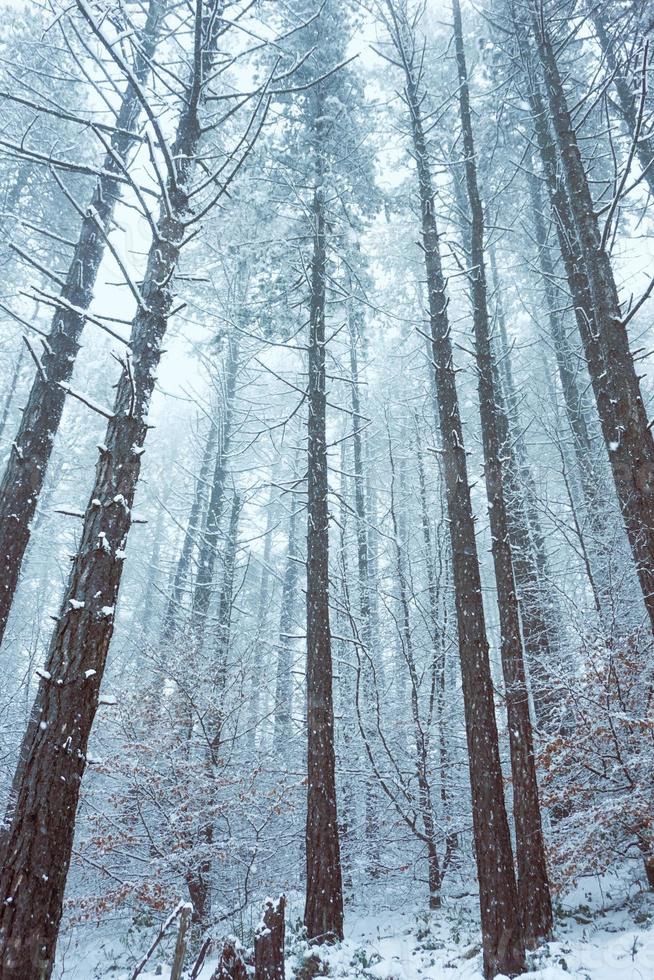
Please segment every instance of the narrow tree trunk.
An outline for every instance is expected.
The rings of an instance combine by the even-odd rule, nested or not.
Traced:
[[[495,309],[499,333],[499,346],[503,370],[503,387],[507,412],[507,442],[502,451],[506,462],[507,519],[519,608],[530,679],[532,696],[537,723],[544,730],[550,729],[557,696],[551,672],[555,664],[556,630],[556,610],[551,599],[544,590],[552,589],[548,581],[547,560],[542,529],[535,505],[535,484],[527,456],[518,409],[518,396],[514,381],[504,311],[493,251],[491,248],[490,253],[496,299]]]
[[[350,354],[351,404],[353,416],[352,445],[353,449],[354,490],[359,606],[361,621],[361,638],[367,657],[377,666],[377,647],[375,631],[376,621],[373,617],[371,591],[370,535],[368,523],[364,455],[362,406],[359,388],[360,384],[358,354],[361,330],[361,317],[350,307],[348,315]],[[365,818],[368,870],[372,877],[378,876],[380,863],[379,846],[379,830],[377,814],[378,800],[374,790],[374,780],[370,777],[366,780],[365,799]],[[370,670],[366,670],[363,683],[370,687]],[[366,697],[366,702],[372,703],[372,697]]]
[[[461,421],[457,392],[444,276],[441,263],[434,195],[421,109],[423,99],[415,74],[415,46],[406,21],[400,21],[391,1],[389,8],[392,35],[405,70],[406,86],[405,94],[410,116],[419,185],[424,259],[427,279],[433,363],[435,372],[451,545],[472,798],[473,831],[479,884],[484,970],[486,978],[501,973],[514,975],[524,971],[525,960],[511,845],[503,789],[493,691],[483,607],[480,574]]]
[[[471,288],[485,476],[500,623],[502,668],[504,676],[511,758],[519,897],[525,942],[531,949],[551,936],[553,920],[542,828],[520,625],[504,486],[503,452],[508,443],[508,419],[501,398],[491,345],[485,272],[484,216],[478,186],[467,73],[459,0],[452,0],[455,45],[459,84],[459,101],[465,159],[465,169],[471,224]]]
[[[225,487],[228,473],[228,460],[232,439],[235,396],[240,356],[239,339],[237,335],[229,337],[225,371],[223,406],[218,444],[218,451],[215,462],[211,491],[204,528],[199,544],[198,568],[192,601],[191,624],[193,635],[192,641],[199,649],[205,632],[213,590],[215,565],[218,555],[218,545]]]
[[[348,455],[349,444],[344,431],[340,441],[340,492],[338,520],[339,539],[337,580],[339,584],[338,604],[335,614],[337,639],[335,643],[336,659],[338,664],[336,692],[338,716],[341,722],[337,747],[337,767],[340,760],[343,771],[340,785],[339,832],[344,896],[353,896],[352,860],[353,854],[353,830],[356,818],[356,801],[350,769],[360,769],[357,748],[354,739],[354,727],[351,723],[351,712],[356,700],[355,673],[347,667],[348,653],[352,649],[347,640],[352,638],[351,620],[353,615],[350,593],[350,573],[348,547],[349,511],[347,502],[350,498]]]
[[[180,916],[178,933],[173,958],[170,975],[170,980],[181,980],[188,940],[188,932],[191,919],[191,909],[186,905],[181,911]]]
[[[292,675],[293,645],[291,633],[293,627],[300,562],[296,556],[297,542],[297,514],[292,501],[287,542],[286,566],[283,579],[277,652],[274,741],[275,751],[282,757],[288,757],[292,731],[292,718],[293,688]]]
[[[49,334],[41,356],[43,371],[37,371],[0,486],[0,642],[3,637],[30,535],[32,522],[64,408],[65,392],[63,386],[71,379],[86,314],[92,300],[99,267],[105,251],[105,236],[110,231],[113,212],[120,195],[120,185],[116,180],[134,144],[133,135],[142,109],[136,87],[130,81],[126,88],[116,120],[116,128],[111,137],[111,151],[105,157],[102,173],[85,214],[61,295],[62,305],[56,309]],[[165,0],[150,0],[148,11],[133,71],[137,85],[142,88],[150,72],[150,63],[158,41],[166,7]]]
[[[224,698],[228,672],[238,536],[238,527],[241,510],[241,498],[235,493],[232,505],[229,528],[225,545],[223,575],[217,610],[218,620],[214,664],[211,671],[210,700],[206,715],[205,728],[209,740],[205,750],[207,780],[213,781],[216,775],[224,732]],[[200,828],[197,843],[202,851],[202,855],[195,866],[187,873],[186,880],[189,894],[194,906],[193,921],[203,933],[211,926],[212,886],[212,863],[210,851],[214,838],[214,822],[210,816]]]
[[[449,766],[449,753],[445,729],[444,716],[446,689],[445,654],[445,617],[439,616],[440,594],[442,589],[443,559],[440,559],[440,567],[437,571],[427,497],[427,487],[418,420],[416,416],[416,457],[418,472],[421,506],[421,518],[427,575],[427,587],[432,628],[433,657],[430,672],[431,678],[430,702],[428,723],[430,727],[435,713],[438,736],[441,795],[441,801],[446,818],[450,807],[445,775]],[[457,833],[448,833],[446,837],[445,853],[443,859],[442,876],[446,872],[458,844]],[[430,867],[433,860],[430,856]]]
[[[202,94],[202,76],[195,77],[181,115],[171,155],[175,163],[175,176],[168,179],[166,206],[162,207],[148,257],[141,292],[143,299],[132,324],[129,362],[125,361],[118,384],[114,408],[100,452],[93,489],[84,517],[79,548],[73,563],[33,710],[21,748],[14,788],[15,807],[10,806],[3,867],[0,876],[0,973],[5,980],[48,979],[51,975],[73,840],[81,780],[85,769],[88,739],[100,699],[100,687],[112,632],[133,502],[148,427],[147,415],[173,298],[172,284],[189,218],[188,188],[201,131],[197,114]],[[220,0],[202,9],[202,71],[210,71],[218,32],[211,12]]]
[[[187,583],[192,562],[194,550],[197,545],[210,471],[216,449],[219,428],[213,419],[210,425],[195,489],[193,501],[183,539],[182,548],[176,566],[161,633],[161,645],[167,645],[172,640],[182,607],[185,587]]]
[[[272,484],[266,510],[266,529],[259,590],[256,630],[256,639],[252,667],[253,676],[248,714],[248,736],[250,747],[256,748],[256,734],[259,721],[262,687],[262,675],[267,674],[271,647],[268,625],[268,614],[271,604],[271,571],[270,564],[273,532],[277,518],[277,509],[276,505],[277,489]]]
[[[607,450],[611,442],[615,417],[615,402],[611,397],[605,369],[605,359],[600,348],[590,288],[571,213],[566,189],[559,176],[556,150],[549,132],[544,104],[535,83],[528,78],[530,105],[559,247],[572,300],[576,320],[596,404],[601,430]],[[574,440],[579,442],[584,463],[584,479],[589,481],[588,490],[592,497],[597,497],[601,476],[591,471],[586,450],[588,443],[584,433],[585,427],[576,420]],[[624,481],[629,475],[612,465],[614,481]],[[523,41],[521,45],[523,61],[527,64],[529,56]],[[600,554],[603,536],[602,528],[597,526]],[[568,397],[574,403],[574,392],[568,387]],[[629,493],[627,485],[621,492],[624,496]],[[573,413],[578,417],[582,409],[578,409]],[[593,478],[599,483],[592,487]],[[598,499],[601,509],[606,510]]]
[[[495,384],[500,398],[505,394],[506,433],[501,457],[505,462],[506,515],[521,625],[529,666],[532,694],[537,721],[544,728],[549,728],[555,697],[547,665],[553,662],[551,639],[555,637],[555,611],[543,596],[547,578],[547,556],[537,508],[535,484],[528,460],[519,417],[518,400],[513,377],[503,304],[492,247],[490,256],[495,296],[495,310],[499,334],[502,372],[496,371]],[[469,206],[464,168],[462,182],[456,179],[454,186],[460,210],[466,218],[463,237],[465,246],[471,257],[472,223],[469,217]]]
[[[343,938],[343,904],[336,793],[331,638],[329,606],[329,549],[328,470],[326,435],[325,313],[327,246],[323,194],[324,168],[321,149],[323,123],[322,98],[318,93],[314,122],[316,141],[316,187],[313,204],[313,254],[312,258],[308,366],[308,494],[307,567],[307,663],[306,667],[308,792],[306,834],[307,885],[304,922],[309,940],[328,942]]]
[[[606,601],[611,589],[610,575],[611,547],[607,542],[607,523],[610,519],[610,512],[606,505],[608,488],[597,459],[587,415],[586,400],[580,388],[574,366],[575,358],[566,334],[564,318],[557,305],[554,283],[555,273],[544,217],[540,182],[536,174],[530,173],[528,179],[533,224],[541,275],[544,287],[548,323],[567,420],[572,437],[572,443],[587,524],[589,542],[583,541],[584,552],[588,561],[589,578],[600,620],[606,620]],[[572,267],[573,260],[570,254],[567,265]],[[591,563],[587,544],[590,548],[593,558]]]
[[[564,320],[558,308],[554,288],[554,266],[550,255],[543,213],[539,181],[535,174],[529,174],[528,179],[533,222],[540,269],[544,287],[548,322],[567,419],[573,439],[573,446],[578,467],[586,511],[595,533],[599,533],[598,523],[605,523],[605,508],[603,504],[606,492],[603,476],[598,470],[594,457],[594,448],[585,411],[584,398],[578,384],[571,348],[567,338]]]
[[[429,897],[429,909],[434,910],[440,908],[443,874],[437,850],[435,824],[429,775],[429,733],[425,728],[420,715],[419,693],[420,683],[414,657],[407,583],[405,572],[406,562],[403,554],[404,546],[398,523],[395,496],[396,479],[394,458],[389,434],[389,457],[391,476],[390,512],[392,521],[395,559],[395,572],[399,593],[399,602],[401,614],[399,633],[404,660],[409,673],[411,712],[413,731],[416,773],[418,788],[418,804],[423,830],[423,839],[427,849]]]

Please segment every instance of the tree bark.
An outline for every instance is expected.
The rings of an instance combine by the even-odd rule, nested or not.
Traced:
[[[358,354],[362,330],[362,317],[350,306],[348,310],[348,320],[350,351],[351,406],[353,415],[352,447],[353,451],[355,528],[356,532],[359,611],[361,619],[361,639],[367,655],[377,668],[377,639],[375,631],[376,620],[373,614],[371,595],[370,531],[367,511],[366,476],[364,463],[365,449],[362,430],[364,421],[359,387],[360,383]],[[368,871],[372,877],[378,877],[380,862],[378,832],[377,801],[372,778],[367,778],[365,792],[365,821]],[[363,683],[370,687],[370,671],[366,670]]]
[[[182,547],[177,564],[161,633],[162,646],[169,644],[173,638],[182,607],[185,586],[190,572],[194,550],[197,544],[201,521],[206,498],[206,490],[212,462],[214,458],[218,436],[218,427],[214,420],[211,420],[196,486],[188,523],[184,532]]]
[[[262,687],[262,674],[267,671],[270,660],[270,651],[273,646],[269,641],[268,614],[271,604],[271,569],[270,564],[273,532],[277,518],[277,490],[274,484],[274,473],[266,509],[266,528],[260,580],[256,628],[256,646],[253,652],[251,693],[249,701],[248,718],[248,739],[251,749],[256,749],[256,734],[259,721]]]
[[[507,414],[501,398],[491,344],[485,268],[484,213],[478,187],[467,72],[459,0],[452,0],[455,46],[459,83],[459,97],[471,230],[470,275],[484,464],[501,635],[501,656],[505,687],[513,784],[513,799],[518,875],[518,892],[525,943],[532,949],[551,936],[553,919],[545,854],[522,643],[504,486],[506,478],[502,461],[509,439]]]
[[[205,727],[208,740],[205,750],[207,780],[211,781],[215,779],[224,734],[223,730],[225,713],[223,702],[228,674],[238,533],[238,527],[242,506],[239,494],[234,494],[228,533],[224,551],[223,576],[218,603],[218,618],[214,665],[210,673],[210,702],[206,715]],[[210,817],[200,827],[196,843],[202,852],[197,864],[186,874],[186,882],[194,909],[193,921],[203,933],[211,926],[212,887],[212,863],[210,851],[214,838],[214,820]]]
[[[608,514],[606,504],[607,485],[598,463],[589,425],[584,397],[578,383],[573,353],[567,337],[564,319],[557,305],[554,289],[555,273],[545,224],[539,178],[531,172],[528,179],[532,217],[541,275],[544,287],[548,324],[568,425],[571,433],[574,454],[588,527],[594,569],[591,573],[591,586],[595,595],[600,619],[606,615],[605,601],[611,588],[608,565],[610,558],[605,542]],[[567,263],[572,266],[572,256]]]
[[[308,798],[307,802],[306,847],[307,884],[304,922],[309,939],[319,943],[343,939],[343,896],[336,792],[332,660],[329,603],[329,547],[328,472],[326,424],[325,319],[327,246],[327,232],[323,198],[324,162],[322,156],[323,123],[322,98],[318,92],[313,123],[316,140],[316,186],[313,203],[313,249],[311,281],[308,366],[308,469],[307,590],[307,663],[306,667]]]
[[[440,776],[440,796],[444,814],[449,818],[450,804],[446,778],[450,757],[446,735],[444,714],[446,693],[446,615],[439,616],[439,606],[444,568],[443,558],[438,559],[440,566],[437,571],[434,545],[428,507],[426,478],[418,422],[416,417],[416,452],[421,504],[421,520],[427,572],[427,587],[432,628],[433,657],[430,670],[431,683],[428,723],[432,723],[435,713],[438,737]],[[443,861],[443,876],[447,869],[458,845],[457,833],[447,833],[445,851]]]
[[[116,129],[111,138],[111,150],[104,159],[103,171],[85,213],[61,295],[62,305],[56,309],[41,359],[43,370],[36,373],[32,386],[0,485],[0,643],[4,634],[30,536],[31,526],[62,415],[66,396],[63,386],[71,380],[86,313],[92,300],[99,267],[106,248],[104,235],[109,232],[114,209],[120,195],[120,185],[116,180],[134,144],[133,136],[141,111],[141,103],[135,86],[128,82],[116,120]],[[150,63],[158,41],[166,9],[166,0],[150,0],[148,11],[133,71],[137,84],[142,87],[150,72]]]
[[[236,944],[236,940],[224,940],[218,964],[210,980],[249,980],[248,970],[242,955]]]
[[[0,973],[5,980],[48,979],[52,971],[67,874],[70,863],[80,785],[85,768],[87,743],[100,699],[100,687],[112,632],[132,508],[148,426],[147,415],[173,298],[172,282],[187,229],[189,213],[188,189],[201,132],[198,115],[203,93],[202,79],[211,70],[219,20],[211,15],[220,0],[213,0],[203,7],[197,35],[202,44],[201,71],[193,77],[171,150],[176,172],[168,177],[167,201],[161,208],[141,289],[142,301],[134,318],[130,340],[130,360],[123,363],[113,411],[100,452],[93,489],[85,513],[78,552],[75,557],[34,706],[20,752],[15,782],[14,807],[10,806],[0,890],[5,899],[0,908]]]
[[[297,513],[291,501],[291,512],[289,516],[286,563],[282,588],[282,593],[277,650],[274,741],[275,750],[282,757],[287,757],[289,753],[289,745],[292,735],[292,714],[293,692],[292,673],[293,647],[291,632],[293,627],[300,562],[296,555],[297,543]]]
[[[285,928],[285,911],[286,903],[285,896],[281,895],[276,903],[270,900],[266,902],[262,921],[255,933],[255,967],[254,980],[285,980],[284,950]]]
[[[616,56],[616,41],[608,36],[604,20],[598,0],[589,0],[590,15],[601,50],[618,99],[618,107],[628,134],[633,140],[638,136],[636,152],[640,166],[649,187],[650,193],[654,194],[654,138],[644,136],[638,133],[638,106],[633,86],[627,74],[628,64],[620,65]]]
[[[188,933],[191,917],[191,909],[185,906],[181,911],[180,916],[178,933],[173,958],[173,962],[171,967],[170,980],[181,980],[188,939]]]
[[[192,602],[191,621],[192,641],[199,649],[205,632],[213,588],[215,564],[218,556],[218,545],[225,487],[228,473],[228,461],[233,431],[233,421],[236,387],[240,358],[239,335],[231,335],[228,340],[224,387],[224,399],[220,433],[210,496],[205,523],[199,545],[198,568]]]
[[[406,562],[403,553],[403,538],[399,531],[395,498],[395,487],[396,479],[394,459],[389,435],[389,457],[391,476],[390,512],[392,521],[395,559],[395,571],[399,592],[399,601],[401,616],[399,627],[400,642],[403,655],[409,673],[411,713],[413,729],[416,775],[418,787],[418,804],[423,830],[422,838],[427,850],[429,898],[429,909],[434,910],[441,907],[441,891],[444,872],[438,854],[436,838],[436,830],[429,776],[429,733],[421,719],[419,697],[420,682],[414,656],[408,596],[408,585],[405,572]]]
[[[502,453],[506,466],[507,519],[521,623],[535,715],[539,727],[546,731],[552,727],[556,696],[552,675],[557,637],[556,612],[551,599],[545,592],[549,587],[548,564],[541,525],[535,504],[535,485],[524,442],[518,407],[518,397],[513,376],[504,309],[492,248],[490,254],[496,301],[495,310],[498,327],[501,360],[504,401],[507,417],[507,440]]]
[[[405,71],[405,96],[409,111],[419,187],[423,249],[427,281],[433,362],[435,371],[447,505],[449,521],[472,798],[473,831],[479,883],[484,972],[489,979],[499,973],[514,975],[524,971],[525,957],[499,753],[498,738],[475,533],[448,318],[445,282],[442,267],[433,188],[421,108],[423,98],[415,68],[415,46],[408,26],[389,1],[390,31]]]
[[[544,19],[532,4],[531,19],[548,100],[550,117],[567,192],[567,198],[588,279],[595,328],[603,361],[604,374],[593,383],[606,386],[611,410],[605,417],[599,410],[619,501],[651,626],[654,631],[654,441],[647,416],[623,318],[610,258],[601,234],[588,180],[572,123],[555,53]]]

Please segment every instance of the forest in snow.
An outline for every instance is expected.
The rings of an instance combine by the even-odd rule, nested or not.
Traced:
[[[0,980],[315,980],[476,980],[522,976],[543,980],[640,980],[654,976],[654,11],[651,0],[0,0]]]

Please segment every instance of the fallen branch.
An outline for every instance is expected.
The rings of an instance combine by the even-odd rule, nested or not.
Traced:
[[[141,973],[157,947],[177,917],[185,910],[192,909],[189,902],[180,901],[161,926],[159,932],[142,958],[139,962],[130,976],[129,980],[135,980]]]

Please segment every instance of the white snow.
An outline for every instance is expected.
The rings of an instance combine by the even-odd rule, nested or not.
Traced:
[[[654,894],[641,891],[636,864],[629,865],[629,872],[585,880],[559,903],[555,940],[528,955],[528,970],[523,980],[647,980],[654,976]],[[446,898],[442,910],[429,913],[417,906],[414,911],[387,911],[364,915],[346,909],[346,940],[340,945],[318,951],[329,967],[329,978],[344,980],[483,980],[475,894]],[[69,948],[64,971],[55,972],[56,980],[127,980],[131,971],[119,936],[85,943],[83,931],[77,937],[77,955]],[[286,980],[295,980],[297,967],[307,953],[307,945],[287,926]],[[173,934],[166,951],[157,951],[143,973],[142,980],[170,980],[170,952],[174,938]],[[197,980],[210,980],[217,963],[215,956],[206,962]],[[297,920],[302,911],[300,903],[287,912],[287,923]]]

